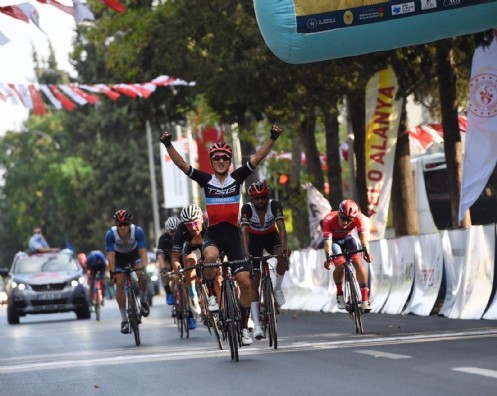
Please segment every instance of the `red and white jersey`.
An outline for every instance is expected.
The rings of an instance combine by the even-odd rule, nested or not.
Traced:
[[[339,211],[332,211],[323,219],[322,228],[324,240],[331,240],[329,239],[339,240],[351,235],[355,228],[357,231],[358,235],[369,233],[369,219],[365,215],[361,213],[357,216],[349,223],[344,227],[340,226],[339,221]]]

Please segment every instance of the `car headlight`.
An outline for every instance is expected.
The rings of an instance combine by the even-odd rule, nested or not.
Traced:
[[[81,282],[77,282],[79,281],[75,279],[71,281],[71,286],[74,287],[79,286],[77,285]]]
[[[18,282],[14,281],[13,280],[11,284],[12,288],[12,289],[16,289],[16,288],[21,291],[26,289],[26,285],[23,283]]]

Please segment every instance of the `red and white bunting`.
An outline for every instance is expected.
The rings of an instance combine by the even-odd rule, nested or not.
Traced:
[[[159,87],[176,85],[192,86],[196,84],[167,76],[161,76],[151,82],[126,84],[123,83],[110,85],[104,84],[70,84],[50,85],[40,84],[39,86],[32,84],[11,84],[0,83],[0,100],[6,101],[10,100],[13,105],[22,105],[38,115],[45,114],[47,110],[43,100],[43,95],[47,99],[51,106],[57,109],[63,108],[70,111],[79,105],[94,104],[100,99],[97,94],[102,94],[115,101],[122,95],[135,99],[138,98],[148,99]]]

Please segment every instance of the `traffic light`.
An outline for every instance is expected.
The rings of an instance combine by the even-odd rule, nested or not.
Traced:
[[[279,174],[278,179],[278,184],[282,186],[287,186],[289,179],[289,175],[284,173],[283,174]]]

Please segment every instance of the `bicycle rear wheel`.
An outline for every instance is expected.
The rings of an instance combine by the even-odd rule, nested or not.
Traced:
[[[273,286],[270,278],[263,279],[264,306],[264,311],[265,315],[264,320],[265,323],[269,341],[269,347],[272,347],[276,350],[278,345],[277,332],[276,305],[275,303]]]
[[[100,288],[101,287],[97,287],[94,293],[94,296],[95,300],[94,305],[96,320],[99,321],[100,321],[101,314],[101,310],[102,292]]]
[[[239,342],[238,336],[237,325],[235,315],[234,298],[232,285],[228,281],[224,281],[223,285],[224,289],[224,310],[225,318],[227,326],[227,332],[231,355],[231,359],[237,361],[239,360],[238,350]]]
[[[130,287],[128,293],[128,319],[130,323],[130,329],[134,336],[136,346],[139,346],[141,342],[140,340],[139,323],[140,318],[139,317],[139,312],[138,305],[137,296],[133,287]]]

